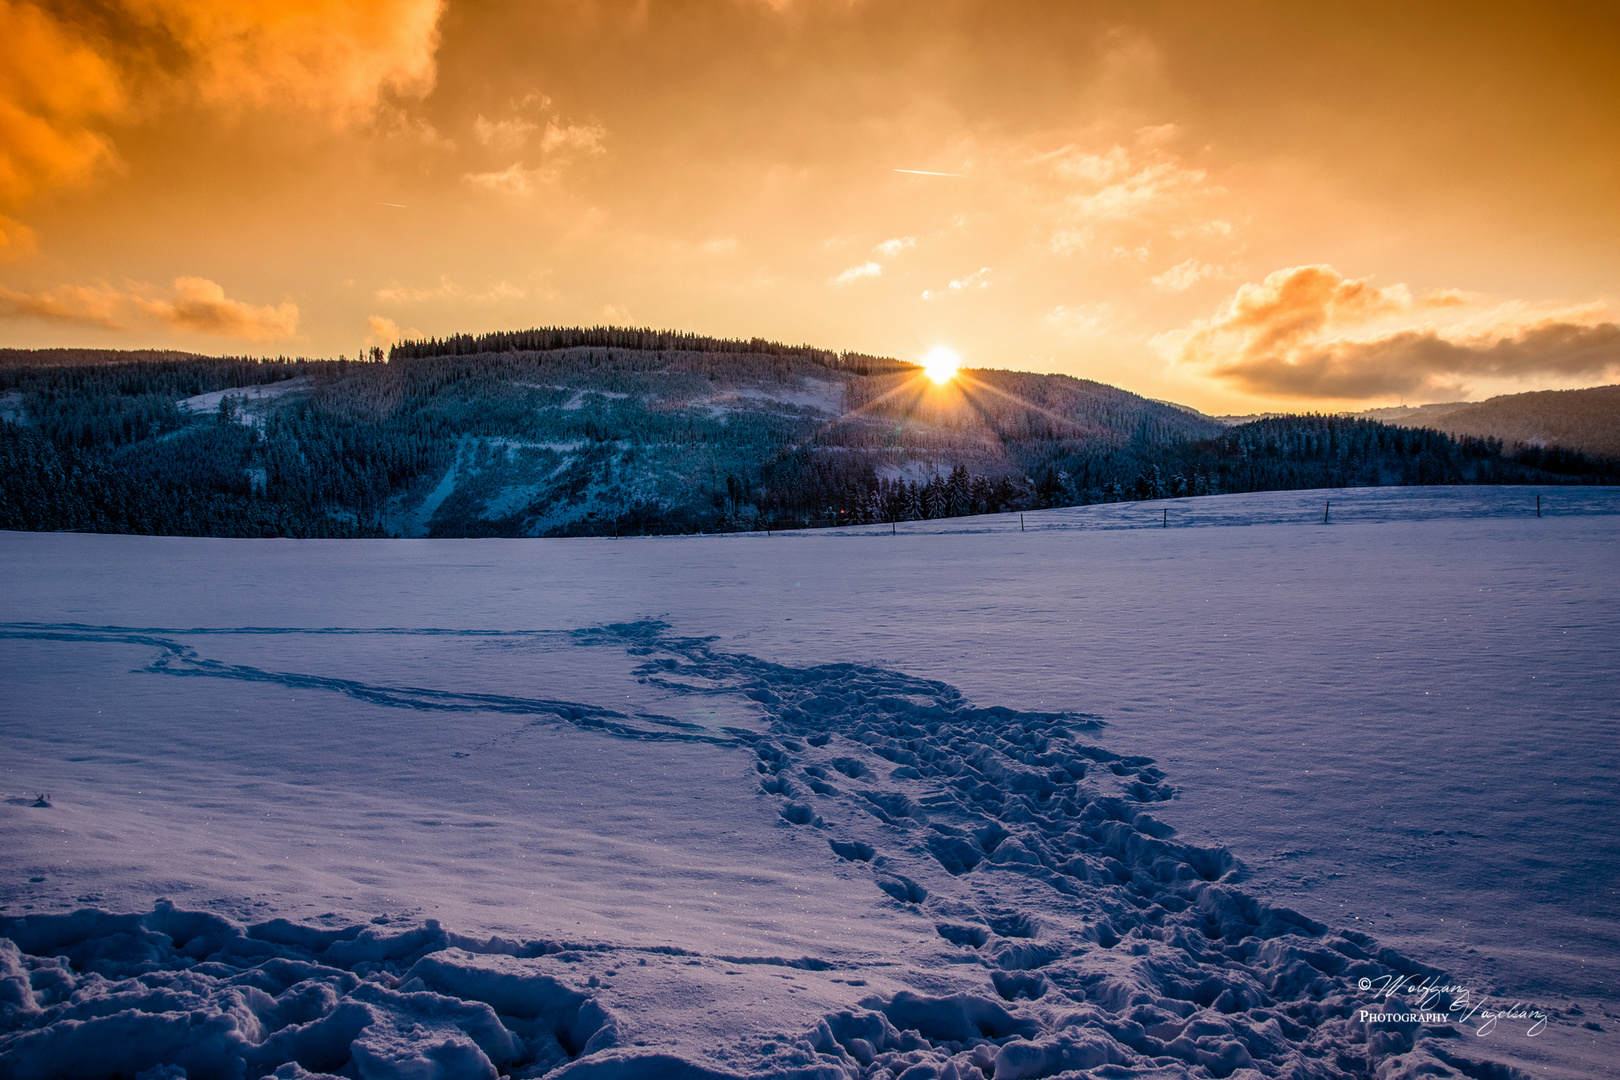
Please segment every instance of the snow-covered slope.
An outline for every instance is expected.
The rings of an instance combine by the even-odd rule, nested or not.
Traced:
[[[1489,1060],[1545,1076],[1599,1076],[1616,1051],[1620,930],[1615,641],[1620,640],[1620,491],[1586,489],[1532,489],[1297,492],[1070,509],[879,530],[639,540],[246,541],[0,534],[8,582],[0,597],[0,866],[0,1076],[266,1075],[866,1076],[1233,1075],[1493,1075]],[[1446,1013],[1439,1023],[1369,1021],[1362,1014]]]
[[[264,419],[263,412],[266,405],[289,394],[303,393],[311,389],[313,383],[309,378],[300,376],[278,382],[225,389],[192,396],[178,401],[177,406],[182,410],[193,413],[217,413],[224,398],[231,397],[238,410],[235,419],[239,423],[263,426]]]

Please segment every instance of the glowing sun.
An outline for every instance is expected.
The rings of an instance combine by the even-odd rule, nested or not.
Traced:
[[[956,352],[945,346],[936,346],[922,357],[926,375],[935,383],[942,385],[954,377],[960,365],[960,358]]]

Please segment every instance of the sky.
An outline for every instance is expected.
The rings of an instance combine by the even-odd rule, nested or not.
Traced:
[[[1066,373],[1217,413],[1351,409],[1620,381],[1620,8],[1609,2],[1353,4],[916,0],[447,0],[87,0],[48,4],[0,0],[0,347],[181,348],[213,354],[339,356],[409,337],[553,325],[638,325],[918,359],[943,344],[973,367]]]

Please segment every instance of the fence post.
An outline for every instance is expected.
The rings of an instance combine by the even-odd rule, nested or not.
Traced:
[[[1331,505],[1331,500],[1328,500],[1325,505],[1323,523],[1329,523],[1329,513]]]
[[[1024,516],[1022,512],[1020,514],[1020,531],[1023,532],[1025,531],[1024,520]]]
[[[1539,519],[1541,516],[1541,499],[1539,493],[1536,496],[1536,515]]]
[[[1162,527],[1167,529],[1167,519],[1168,511],[1166,506],[1163,511],[1163,518]]]

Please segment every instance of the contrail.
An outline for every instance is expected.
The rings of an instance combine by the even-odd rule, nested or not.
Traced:
[[[400,208],[407,208],[405,204],[397,204],[385,202],[379,202],[378,205]]]
[[[948,172],[941,172],[895,168],[894,172],[922,175],[956,177],[966,177],[967,174],[963,174]]]

